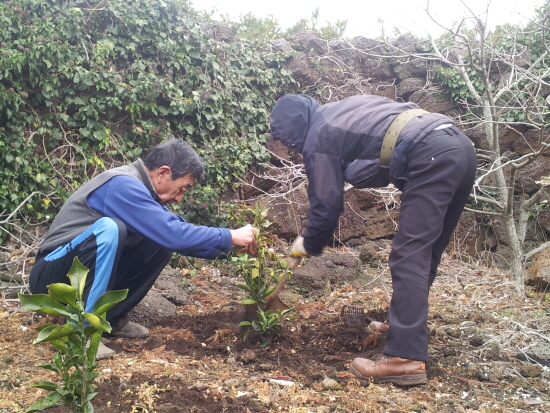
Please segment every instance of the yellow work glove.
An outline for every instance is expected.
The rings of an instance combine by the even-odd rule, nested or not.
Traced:
[[[295,240],[293,244],[292,244],[290,256],[296,258],[303,258],[310,257],[310,254],[308,254],[304,247],[304,239],[302,236],[298,236]]]

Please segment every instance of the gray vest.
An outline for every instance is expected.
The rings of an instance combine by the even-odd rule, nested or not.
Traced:
[[[70,196],[57,215],[39,248],[39,254],[52,251],[61,245],[65,245],[92,225],[99,219],[104,216],[87,205],[87,196],[115,176],[122,175],[130,176],[142,182],[150,192],[153,199],[158,199],[153,184],[145,167],[142,161],[139,159],[133,163],[115,168],[104,172],[95,177],[85,184]],[[142,238],[138,235],[129,232],[125,245],[134,245]]]

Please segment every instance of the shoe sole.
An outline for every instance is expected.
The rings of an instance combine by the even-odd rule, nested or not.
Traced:
[[[105,344],[101,343],[96,354],[96,360],[102,360],[114,357],[116,353],[116,351],[106,346]]]
[[[114,350],[112,353],[108,353],[99,355],[96,355],[96,360],[103,360],[107,359],[112,358],[115,356],[116,352]]]
[[[427,378],[426,373],[417,374],[411,375],[389,376],[381,377],[371,377],[365,376],[356,370],[350,365],[349,370],[353,375],[359,379],[366,380],[371,380],[377,384],[381,384],[390,383],[401,386],[411,386],[425,384],[427,383]]]
[[[119,332],[111,332],[113,333],[105,334],[106,337],[131,338],[144,338],[149,336],[149,333],[145,334],[135,334]]]

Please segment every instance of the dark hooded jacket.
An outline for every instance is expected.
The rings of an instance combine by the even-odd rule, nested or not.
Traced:
[[[383,97],[371,95],[354,96],[338,102],[321,105],[314,99],[306,95],[294,95],[288,94],[279,99],[273,109],[270,119],[272,137],[303,155],[306,172],[309,181],[308,196],[310,204],[304,236],[304,247],[309,254],[318,255],[331,239],[343,209],[344,184],[347,182],[358,188],[385,187],[391,182],[401,189],[407,179],[407,153],[413,145],[421,140],[436,127],[453,121],[441,114],[429,113],[417,117],[408,122],[402,130],[392,155],[389,168],[381,167],[379,161],[381,147],[384,136],[393,119],[404,111],[420,108],[415,103],[399,103]]]

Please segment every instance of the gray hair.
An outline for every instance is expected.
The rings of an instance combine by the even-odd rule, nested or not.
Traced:
[[[174,180],[191,173],[195,180],[201,182],[204,178],[204,165],[203,161],[193,148],[186,142],[181,139],[174,138],[157,145],[150,150],[144,161],[145,166],[151,171],[153,171],[164,165],[169,166],[172,171],[172,179]]]

